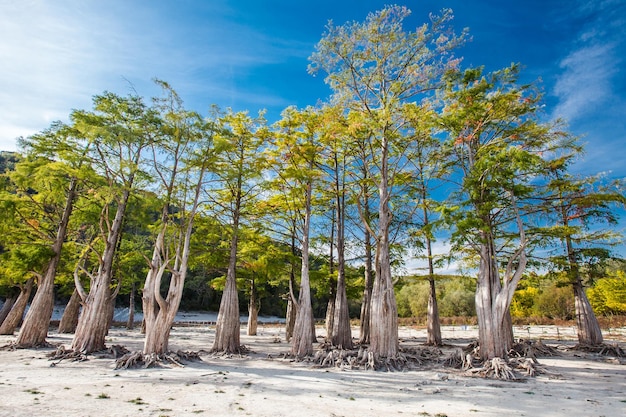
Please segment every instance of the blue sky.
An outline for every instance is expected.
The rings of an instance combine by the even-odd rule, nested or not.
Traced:
[[[155,77],[168,81],[180,94],[189,108],[206,113],[212,104],[255,113],[266,108],[271,122],[289,105],[304,107],[327,97],[329,92],[321,77],[312,77],[307,72],[308,59],[330,18],[338,25],[350,20],[363,21],[368,12],[380,9],[391,1],[360,0],[308,1],[278,0],[184,0],[176,1],[154,0],[47,0],[0,1],[0,150],[15,150],[15,137],[28,135],[46,128],[53,120],[66,120],[72,108],[90,108],[92,96],[107,90],[125,94],[133,88],[141,95],[149,97],[157,92],[150,79]],[[487,70],[496,70],[517,61],[523,65],[523,82],[539,80],[546,96],[545,119],[561,117],[567,120],[572,132],[583,137],[588,151],[575,167],[581,173],[605,172],[611,177],[626,178],[626,0],[408,0],[396,2],[413,10],[406,29],[415,28],[426,21],[429,13],[448,8],[454,9],[456,28],[469,28],[473,40],[457,52],[465,66],[484,65]]]

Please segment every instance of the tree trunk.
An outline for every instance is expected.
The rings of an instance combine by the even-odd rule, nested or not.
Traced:
[[[11,310],[17,299],[17,296],[10,296],[5,299],[2,309],[0,309],[0,326],[4,321],[5,319],[8,315]]]
[[[248,311],[247,336],[253,336],[257,335],[258,319],[258,310],[259,312],[258,297],[256,287],[254,279],[251,280],[250,297],[248,307]]]
[[[428,302],[427,321],[427,345],[440,346],[442,345],[442,341],[440,324],[436,291],[436,286],[435,281],[432,277],[429,280],[430,289]]]
[[[392,214],[389,204],[388,165],[388,146],[387,139],[384,134],[382,139],[381,170],[379,187],[379,230],[376,255],[376,274],[373,287],[370,326],[370,352],[379,357],[394,358],[398,356],[399,349],[398,332],[398,316],[391,269],[390,252],[389,231]]]
[[[575,310],[577,325],[578,340],[580,345],[589,345],[593,346],[603,344],[603,337],[600,326],[594,313],[583,286],[581,280],[577,279],[573,286],[575,298]]]
[[[22,326],[16,342],[17,346],[24,348],[39,346],[45,343],[54,307],[54,282],[56,275],[57,268],[61,258],[62,247],[66,237],[67,229],[73,208],[78,182],[77,178],[72,178],[69,187],[63,213],[57,231],[56,237],[52,246],[53,256],[48,263],[45,274],[39,280],[37,287],[37,291]]]
[[[365,259],[364,282],[364,287],[360,318],[360,334],[359,343],[366,344],[370,342],[370,329],[371,307],[371,300],[373,288],[372,250],[371,239],[370,233],[366,230],[364,237],[365,243]],[[364,210],[368,210],[366,205]]]
[[[20,293],[17,298],[9,313],[0,326],[0,335],[12,335],[22,320],[27,305],[31,295],[34,284],[34,277],[30,277],[20,288]]]
[[[313,353],[314,325],[310,291],[309,270],[309,235],[311,216],[312,183],[308,182],[306,187],[305,206],[305,214],[302,243],[302,253],[301,280],[299,298],[297,306],[296,319],[292,341],[291,354],[300,359]]]
[[[135,281],[134,283],[133,281],[131,290],[129,296],[129,309],[127,322],[126,327],[128,330],[132,330],[134,327],[135,302]]]
[[[239,353],[240,349],[240,319],[238,293],[236,282],[236,269],[238,242],[239,213],[241,200],[238,195],[233,216],[233,226],[231,242],[229,263],[226,280],[226,286],[221,300],[220,307],[216,324],[216,333],[214,343],[211,352]]]
[[[506,358],[508,350],[512,347],[513,335],[509,308],[513,293],[525,267],[526,261],[525,254],[520,258],[515,275],[510,279],[505,275],[506,288],[502,286],[496,262],[495,253],[491,239],[485,238],[481,250],[477,286],[475,297],[477,316],[478,320],[480,353],[483,360],[489,360],[497,357]]]
[[[351,349],[353,347],[348,303],[346,291],[345,262],[345,241],[344,237],[345,227],[344,215],[345,199],[339,185],[339,181],[336,182],[337,196],[337,202],[336,206],[337,216],[337,278],[336,299],[334,306],[334,315],[331,339],[332,345],[342,349]]]
[[[331,341],[333,332],[335,313],[337,290],[337,282],[334,278],[334,248],[335,222],[333,219],[332,223],[329,250],[329,299],[327,305],[325,320],[326,339]]]
[[[105,339],[108,329],[111,301],[111,293],[112,269],[118,242],[121,236],[123,220],[131,190],[125,189],[118,204],[114,220],[106,241],[105,247],[97,273],[93,276],[89,293],[83,301],[83,307],[72,344],[72,350],[83,353],[91,353],[105,349]],[[80,282],[76,282],[77,288],[81,286]]]
[[[295,281],[295,268],[292,262],[291,267],[289,281],[289,291],[287,299],[285,338],[287,342],[290,342],[292,338],[295,325],[297,310],[296,306],[297,302],[294,298],[296,282]],[[296,256],[295,235],[295,225],[292,231],[291,242],[291,251],[292,255]]]
[[[80,297],[77,290],[75,289],[70,298],[66,306],[63,314],[60,321],[59,326],[58,333],[74,333],[76,329],[81,305],[80,302]]]
[[[331,340],[333,346],[343,349],[352,349],[353,346],[350,322],[348,303],[346,291],[345,273],[342,272],[343,268],[339,266],[338,282],[337,287],[335,314]]]

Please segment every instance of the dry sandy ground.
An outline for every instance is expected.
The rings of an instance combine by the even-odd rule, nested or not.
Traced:
[[[560,356],[539,360],[552,373],[528,379],[524,382],[510,382],[468,377],[458,371],[445,368],[434,368],[402,372],[380,372],[359,370],[319,369],[305,363],[294,363],[279,357],[281,353],[288,351],[289,345],[277,342],[283,335],[281,328],[273,326],[260,327],[257,337],[242,336],[242,342],[254,352],[242,357],[222,358],[202,354],[202,361],[189,363],[183,368],[176,367],[124,370],[114,370],[114,360],[93,358],[84,362],[61,361],[55,365],[46,356],[52,349],[0,351],[0,416],[285,416],[569,416],[626,416],[626,366],[623,361],[586,354],[567,352]],[[214,328],[174,327],[171,338],[170,348],[194,351],[211,348]],[[516,328],[516,337],[541,338],[551,346],[573,345],[574,329],[547,327]],[[140,350],[142,342],[139,332],[116,328],[109,333],[108,344],[121,344],[132,350]],[[477,336],[476,327],[444,327],[443,334],[449,344],[463,346]],[[400,331],[402,345],[424,343],[425,330],[403,327]],[[607,341],[626,347],[626,329],[616,329],[605,333]],[[52,330],[48,342],[69,346],[72,335],[60,335]],[[15,338],[0,335],[0,345],[5,345]]]

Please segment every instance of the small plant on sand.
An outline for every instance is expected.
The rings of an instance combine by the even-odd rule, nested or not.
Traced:
[[[99,394],[97,398],[100,399],[109,399],[110,397],[109,395],[105,393],[100,393],[102,394]]]

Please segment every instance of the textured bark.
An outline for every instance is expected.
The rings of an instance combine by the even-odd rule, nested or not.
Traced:
[[[286,320],[285,333],[286,342],[290,342],[293,336],[297,312],[297,300],[295,300],[295,268],[293,264],[291,264],[289,283],[289,292],[287,298]],[[291,251],[292,255],[296,256],[295,235],[295,230],[292,230],[291,245]]]
[[[600,326],[597,320],[580,279],[578,279],[573,286],[575,298],[575,310],[577,325],[578,340],[581,345],[599,345],[603,343],[603,337]]]
[[[337,216],[336,224],[337,228],[337,285],[335,293],[336,297],[334,305],[334,315],[331,339],[332,345],[342,349],[351,349],[353,348],[348,302],[346,291],[345,262],[345,238],[344,240],[345,226],[344,215],[345,199],[338,180],[335,185],[337,194],[336,212]]]
[[[257,335],[258,319],[258,310],[259,312],[258,297],[256,287],[254,280],[251,280],[250,291],[250,296],[248,306],[248,311],[247,336],[253,336]]]
[[[311,218],[311,204],[312,184],[309,182],[306,189],[305,206],[305,215],[302,240],[302,253],[301,280],[299,297],[297,305],[296,319],[292,341],[291,354],[299,358],[312,354],[313,350],[314,325],[310,291],[309,270],[309,234]]]
[[[352,349],[353,346],[350,322],[348,303],[346,292],[345,274],[341,271],[338,275],[338,284],[336,298],[336,305],[334,313],[334,323],[331,340],[333,346],[343,349]]]
[[[370,342],[370,328],[371,306],[371,300],[373,288],[373,277],[374,275],[372,265],[372,252],[371,237],[370,232],[366,230],[364,238],[365,244],[365,255],[364,288],[360,316],[360,332],[359,343],[366,344]],[[364,209],[367,210],[367,204]]]
[[[77,178],[72,178],[70,183],[64,208],[58,228],[55,240],[52,246],[53,255],[48,263],[45,274],[40,278],[37,286],[37,290],[19,333],[16,343],[19,347],[27,348],[41,345],[45,343],[54,307],[54,282],[56,275],[57,268],[61,258],[62,249],[67,233],[67,229],[73,208],[78,182]]]
[[[66,306],[63,314],[60,321],[59,326],[58,333],[74,333],[76,329],[78,323],[78,319],[81,306],[80,301],[80,297],[77,290],[74,290]]]
[[[398,315],[391,270],[389,230],[392,214],[389,204],[388,163],[388,155],[389,151],[387,137],[383,134],[381,146],[381,154],[380,158],[381,170],[379,186],[379,232],[377,238],[376,263],[376,275],[374,281],[371,304],[370,333],[370,352],[379,357],[396,358],[399,352],[398,329]]]
[[[233,234],[231,239],[229,263],[226,280],[226,286],[220,303],[220,307],[216,324],[216,333],[214,343],[211,351],[215,352],[236,353],[240,351],[240,317],[238,293],[236,283],[236,269],[238,242],[240,206],[241,202],[241,197],[239,194],[236,199],[235,208],[233,215]]]
[[[17,299],[17,295],[13,296],[10,296],[6,298],[2,307],[2,309],[0,309],[0,325],[1,325],[10,312]]]
[[[337,281],[334,277],[335,266],[334,259],[334,251],[335,245],[334,241],[335,233],[335,220],[332,221],[329,250],[329,300],[328,300],[325,318],[325,327],[327,339],[332,339],[335,315],[337,283]]]
[[[195,189],[195,194],[192,207],[188,215],[186,227],[177,245],[176,260],[172,269],[170,283],[166,300],[161,295],[160,290],[161,278],[167,265],[166,261],[160,258],[159,254],[163,253],[165,230],[164,226],[156,242],[151,265],[144,289],[143,301],[144,317],[142,324],[142,331],[145,335],[143,354],[165,354],[168,350],[169,338],[172,326],[179,308],[188,268],[191,238],[195,217],[197,212],[205,169],[204,166],[200,173],[198,182]],[[167,218],[168,207],[166,207],[163,214],[163,219]]]
[[[442,345],[442,341],[440,324],[435,281],[433,278],[429,278],[429,284],[430,292],[429,292],[427,316],[427,344],[430,345],[438,346]]]
[[[481,248],[477,287],[475,297],[479,331],[479,341],[481,358],[486,361],[496,357],[505,358],[509,349],[512,347],[513,337],[509,308],[516,287],[526,266],[527,261],[523,245],[518,249],[517,254],[510,259],[503,279],[501,282],[492,240],[485,234]],[[525,240],[524,233],[520,228],[521,242]],[[517,263],[514,272],[512,264]],[[521,226],[521,221],[518,217],[518,222]]]
[[[19,326],[23,318],[25,310],[31,295],[34,284],[34,278],[30,277],[20,288],[20,292],[15,302],[7,316],[0,326],[0,335],[12,335],[17,327]]]
[[[127,188],[118,203],[113,223],[107,237],[104,250],[97,273],[92,277],[90,291],[83,301],[83,306],[72,344],[72,350],[83,353],[90,353],[106,349],[105,340],[109,327],[112,297],[110,286],[112,281],[112,271],[115,254],[122,231],[122,224],[130,193]],[[76,288],[83,286],[75,279]]]

